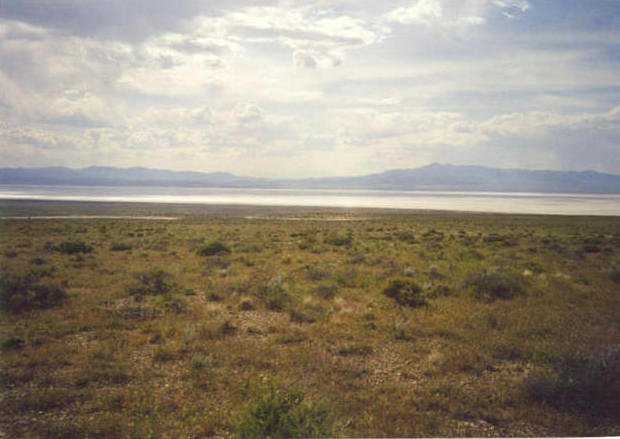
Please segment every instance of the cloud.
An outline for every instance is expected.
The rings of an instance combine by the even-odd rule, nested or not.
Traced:
[[[368,46],[382,41],[389,32],[389,28],[372,21],[341,14],[336,14],[329,10],[312,7],[289,8],[272,6],[252,7],[229,12],[214,20],[209,17],[198,19],[198,23],[202,23],[201,29],[216,29],[240,44],[255,43],[276,43],[291,50],[294,64],[300,67],[309,68],[337,66],[341,64],[347,50]]]
[[[516,18],[516,12],[526,12],[531,6],[527,1],[521,0],[418,0],[410,5],[397,8],[387,13],[385,17],[388,21],[403,24],[419,24],[431,27],[450,27],[454,28],[479,26],[487,22],[487,17],[491,15],[494,9],[491,5],[504,9],[503,14],[510,18]]]
[[[524,0],[493,0],[492,2],[494,5],[504,9],[516,9],[522,12],[525,12],[532,7],[531,6],[530,3]]]
[[[429,24],[439,19],[443,16],[443,9],[439,0],[419,0],[411,6],[398,8],[386,14],[386,18],[390,21],[406,24],[416,23]]]
[[[390,4],[368,0],[323,0],[241,1],[203,0],[175,4],[162,0],[112,0],[105,2],[62,0],[54,3],[26,0],[5,3],[0,10],[0,160],[13,164],[93,164],[159,166],[180,169],[241,171],[251,175],[320,175],[373,172],[387,168],[419,165],[431,161],[495,164],[499,166],[592,167],[620,172],[617,150],[619,139],[617,102],[620,97],[618,12],[608,4],[585,7],[579,2],[530,2],[515,0],[396,0]]]
[[[486,5],[483,0],[463,0],[458,2],[442,0],[418,0],[410,6],[397,8],[384,15],[387,21],[402,24],[416,24],[431,27],[463,28],[482,25],[486,22],[485,15],[487,11]]]

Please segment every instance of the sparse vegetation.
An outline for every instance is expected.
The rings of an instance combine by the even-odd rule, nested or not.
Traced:
[[[82,241],[64,241],[56,246],[51,247],[56,251],[62,253],[71,255],[81,253],[89,253],[93,251],[93,247],[90,245]]]
[[[411,307],[419,307],[429,304],[423,296],[421,287],[411,280],[407,278],[402,279],[393,279],[383,291],[384,295],[393,299],[400,305],[405,305]]]
[[[247,406],[245,415],[236,427],[236,436],[242,439],[271,438],[327,437],[331,435],[331,428],[326,410],[304,402],[305,394],[302,390],[294,389],[290,390],[279,389],[273,384],[266,388],[262,385],[262,391],[257,398]]]
[[[154,268],[147,272],[137,272],[132,275],[139,282],[128,285],[127,290],[130,295],[140,298],[147,295],[163,295],[172,293],[176,286],[173,276],[169,273],[161,269]]]
[[[509,299],[526,294],[526,285],[522,275],[510,270],[504,270],[488,271],[484,269],[469,274],[464,282],[464,286],[473,290],[475,297],[484,301],[492,301],[498,299]]]
[[[132,245],[130,243],[122,242],[115,242],[110,245],[110,250],[113,251],[127,251],[132,249]]]
[[[23,276],[9,275],[8,274],[0,276],[0,310],[16,314],[31,310],[40,309],[47,309],[61,304],[66,300],[68,296],[64,288],[60,284],[48,282],[42,280],[43,274],[31,272]]]
[[[197,249],[197,254],[201,256],[212,256],[219,255],[230,254],[231,252],[230,248],[226,246],[226,245],[219,241],[213,241]]]
[[[126,219],[1,220],[0,283],[2,310],[0,321],[0,422],[9,437],[277,437],[619,436],[618,349],[620,345],[620,251],[620,223],[614,218],[409,213],[368,211],[362,214],[333,210],[228,207],[2,202],[8,217],[15,208],[25,217],[45,209],[115,215],[163,213],[180,218],[173,221]],[[63,242],[81,242],[93,250],[68,254],[58,250]],[[220,242],[228,251],[199,252],[214,242]]]
[[[276,311],[282,311],[291,302],[291,297],[288,292],[288,288],[282,275],[277,275],[269,280],[261,289],[260,294],[268,309]]]
[[[526,386],[529,395],[534,401],[552,406],[562,410],[578,411],[600,416],[620,412],[620,345],[604,352],[572,351],[564,353],[553,363],[550,371],[537,373],[528,379]]]

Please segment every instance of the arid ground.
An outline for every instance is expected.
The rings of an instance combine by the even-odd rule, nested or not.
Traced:
[[[620,435],[620,218],[469,214],[368,210],[133,204],[29,202],[0,202],[0,246],[1,356],[0,438],[145,438],[262,437],[557,436]]]

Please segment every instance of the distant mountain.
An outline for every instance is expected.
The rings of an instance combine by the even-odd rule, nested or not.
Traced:
[[[238,177],[232,174],[223,172],[209,173],[152,169],[140,167],[125,168],[107,167],[90,167],[78,169],[63,167],[47,167],[45,168],[0,168],[0,184],[55,185],[81,185],[104,186],[188,186],[211,187],[234,187],[261,186],[265,185],[265,179]]]
[[[362,176],[300,179],[274,179],[243,177],[228,173],[185,172],[143,168],[92,167],[77,169],[62,167],[34,168],[0,168],[0,184],[47,185],[141,186],[171,186],[247,188],[296,188],[406,190],[481,191],[518,192],[585,193],[620,194],[620,175],[609,174],[590,171],[548,171],[513,169],[501,169],[478,166],[460,166],[441,164],[434,164],[414,169],[400,169]]]

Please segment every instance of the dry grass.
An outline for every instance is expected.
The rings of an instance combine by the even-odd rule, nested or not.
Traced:
[[[121,219],[1,220],[3,277],[57,285],[68,295],[50,308],[25,303],[18,314],[3,310],[0,331],[2,354],[0,419],[8,437],[255,437],[264,434],[355,436],[483,436],[620,435],[616,371],[620,340],[620,299],[616,273],[620,267],[620,223],[618,219],[449,214],[354,213],[304,209],[276,211],[227,208],[205,213],[196,207],[161,206],[158,213],[182,218],[173,222]],[[105,214],[103,206],[61,204],[45,208],[87,214]],[[110,214],[158,214],[154,206],[110,206]],[[93,251],[68,254],[56,251],[63,242],[82,242]],[[20,214],[37,207],[8,203],[3,210]],[[216,241],[229,251],[210,254],[198,250]],[[397,279],[398,294],[383,294]],[[343,217],[354,221],[323,221]]]

